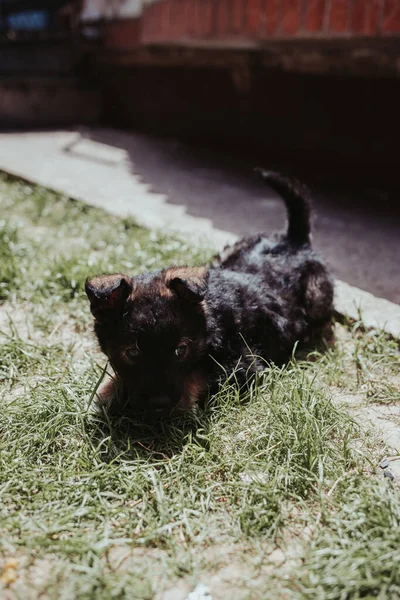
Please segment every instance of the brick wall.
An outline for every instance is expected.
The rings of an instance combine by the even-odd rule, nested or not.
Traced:
[[[366,172],[376,172],[379,164],[384,173],[395,173],[398,160],[400,85],[400,0],[159,0],[151,2],[147,0],[137,21],[114,20],[107,41],[106,51],[101,57],[105,106],[104,118],[110,123],[145,131],[198,140],[215,145],[255,147],[272,156],[290,157],[315,165],[319,160],[333,165],[341,163],[351,170],[356,162]],[[107,51],[111,49],[129,50],[120,52]],[[138,50],[129,51],[136,44]]]
[[[162,0],[145,5],[142,16],[142,43],[174,42],[202,40],[226,40],[245,39],[256,40],[299,38],[335,38],[339,37],[400,35],[400,0]]]
[[[228,44],[239,47],[242,43],[255,44],[277,40],[373,38],[381,38],[400,35],[400,0],[145,0],[131,0],[131,6],[135,9],[130,16],[120,12],[108,13],[104,24],[105,44],[107,48],[124,49],[142,45],[172,43],[185,44]]]
[[[104,45],[105,49],[127,49],[138,46],[141,42],[141,19],[137,18],[124,18],[126,19],[110,20],[105,22],[103,27]]]

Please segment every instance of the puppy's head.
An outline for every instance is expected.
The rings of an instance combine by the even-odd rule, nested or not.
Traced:
[[[205,295],[207,288],[208,271],[204,268],[177,267],[166,269],[132,278],[122,274],[102,275],[87,280],[85,288],[95,321],[95,330],[101,349],[108,357],[113,368],[121,380],[124,389],[132,404],[150,410],[178,408],[186,409],[195,405],[207,389],[206,377],[199,364],[206,351]]]

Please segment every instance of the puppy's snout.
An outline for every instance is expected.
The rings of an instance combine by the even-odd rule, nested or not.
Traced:
[[[157,395],[151,396],[149,399],[149,406],[154,409],[163,409],[168,408],[171,404],[171,400],[169,396],[165,394],[159,394]]]

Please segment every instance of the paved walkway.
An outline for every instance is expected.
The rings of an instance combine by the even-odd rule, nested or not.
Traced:
[[[248,166],[210,153],[195,151],[179,143],[162,141],[146,136],[104,129],[81,129],[74,131],[57,131],[0,134],[0,169],[4,170],[120,215],[132,215],[142,225],[174,231],[219,248],[243,234],[281,229],[284,221],[284,209],[281,200],[253,177]],[[324,252],[338,277],[349,283],[338,281],[336,303],[339,312],[357,318],[359,306],[367,326],[383,327],[400,338],[400,306],[383,299],[377,300],[371,293],[355,288],[354,284],[372,292],[400,302],[399,233],[395,217],[387,218],[381,210],[372,215],[370,206],[357,207],[358,197],[356,193],[353,203],[336,192],[327,192],[320,184],[316,194],[315,204],[319,214],[315,229],[315,246]]]

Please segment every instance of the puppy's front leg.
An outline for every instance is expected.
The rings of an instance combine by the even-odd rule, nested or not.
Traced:
[[[102,383],[97,390],[95,400],[97,404],[101,407],[109,408],[112,402],[116,395],[116,384],[115,380],[111,378],[107,378],[107,380]]]
[[[95,412],[102,413],[104,409],[108,411],[111,407],[118,403],[121,397],[122,390],[121,389],[121,384],[118,377],[114,375],[112,376],[107,373],[105,380],[99,385],[92,403],[92,408]]]

